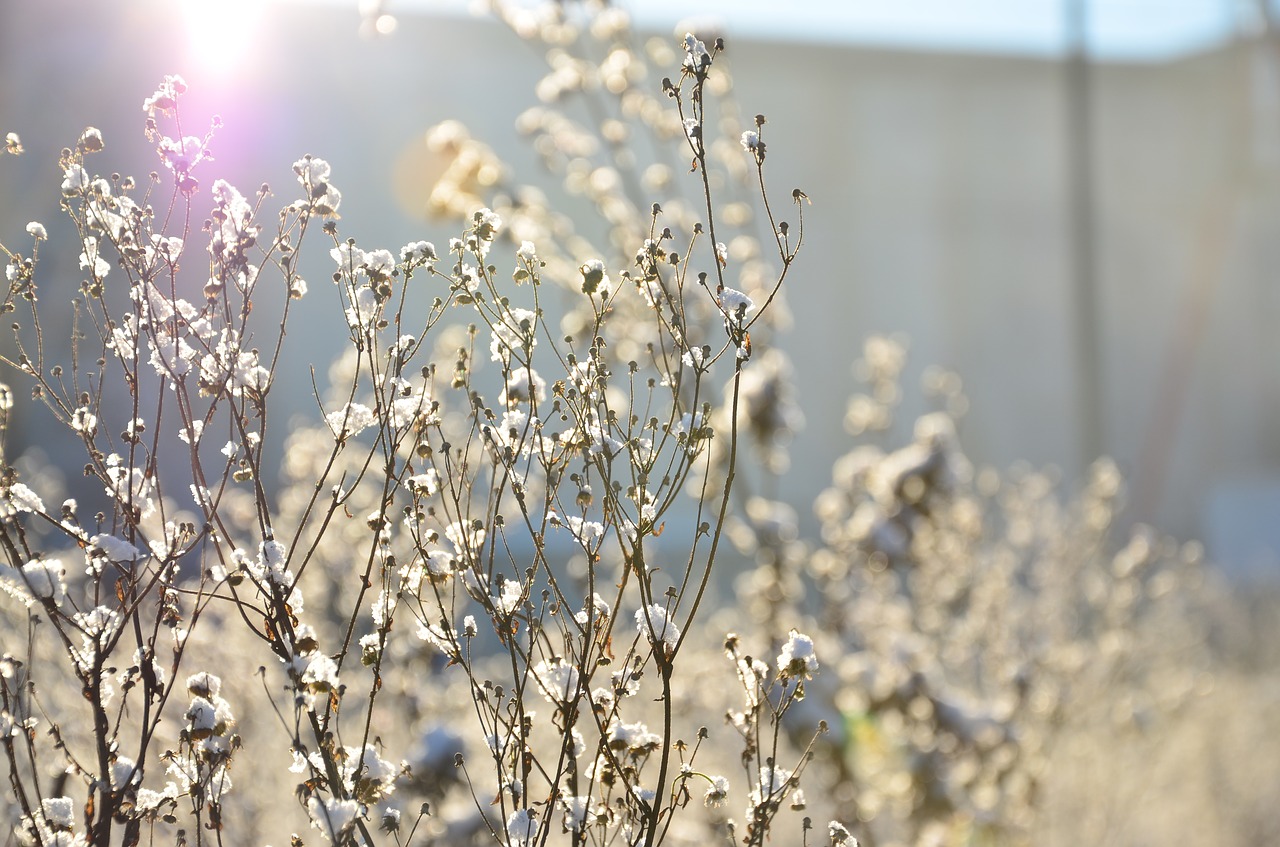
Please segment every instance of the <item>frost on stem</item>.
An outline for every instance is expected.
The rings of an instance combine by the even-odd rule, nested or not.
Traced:
[[[656,604],[652,604],[647,607],[636,611],[635,616],[636,626],[641,636],[647,639],[656,646],[660,645],[668,654],[674,651],[679,643],[681,634],[679,629],[671,619],[668,610],[663,606]]]

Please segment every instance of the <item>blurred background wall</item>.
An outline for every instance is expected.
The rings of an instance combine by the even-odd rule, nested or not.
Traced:
[[[971,407],[962,422],[961,440],[973,461],[1003,469],[1018,461],[1058,466],[1068,486],[1099,453],[1114,457],[1130,481],[1129,518],[1208,543],[1210,555],[1240,574],[1280,574],[1280,159],[1280,50],[1260,6],[1247,26],[1196,48],[1135,57],[1094,56],[1067,3],[1060,50],[983,49],[858,42],[728,14],[722,19],[742,111],[768,115],[771,184],[784,195],[794,185],[809,193],[807,245],[787,296],[794,323],[781,342],[792,357],[806,422],[781,493],[803,516],[851,440],[842,428],[846,399],[856,386],[850,366],[868,333],[899,333],[910,341],[913,380],[925,365],[937,364],[961,375]],[[26,251],[25,222],[42,220],[55,238],[43,276],[47,305],[81,279],[74,255],[53,256],[72,233],[58,222],[56,154],[90,124],[102,129],[109,145],[94,166],[142,176],[158,166],[143,137],[141,103],[165,73],[181,73],[191,86],[185,132],[200,135],[213,112],[223,118],[205,180],[222,175],[247,194],[265,181],[275,186],[279,206],[294,195],[291,163],[307,151],[328,159],[343,197],[342,235],[393,249],[420,237],[445,242],[453,227],[426,220],[422,210],[431,164],[423,139],[428,126],[456,117],[526,177],[538,165],[511,127],[544,70],[541,54],[495,23],[442,12],[425,0],[410,7],[388,4],[399,25],[386,37],[363,38],[357,4],[247,3],[236,26],[212,40],[194,37],[187,4],[146,0],[118,3],[0,1],[0,132],[18,131],[28,153],[0,160],[0,242]],[[343,332],[317,272],[309,305],[335,314],[316,317],[290,363],[328,362]],[[303,379],[295,409],[316,414]],[[905,409],[925,408],[909,381]]]

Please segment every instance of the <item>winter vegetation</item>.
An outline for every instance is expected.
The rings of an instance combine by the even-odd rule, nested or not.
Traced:
[[[113,157],[134,161],[143,143],[84,129],[49,178],[76,238],[54,239],[39,221],[0,236],[12,333],[4,348],[0,424],[70,433],[83,474],[67,476],[0,441],[0,751],[7,844],[62,845],[934,845],[1143,843],[1166,831],[1140,798],[1165,791],[1151,763],[1227,765],[1252,736],[1225,736],[1213,754],[1180,753],[1232,692],[1231,631],[1199,548],[1142,527],[1118,537],[1124,480],[1105,459],[1072,495],[1045,472],[974,469],[957,435],[966,402],[956,376],[929,370],[924,391],[933,410],[902,426],[904,341],[871,336],[855,366],[864,388],[848,401],[849,448],[813,508],[821,535],[802,538],[796,508],[766,494],[804,438],[791,361],[776,344],[792,279],[804,266],[805,216],[822,213],[801,187],[772,185],[768,162],[804,151],[770,149],[767,117],[739,113],[726,44],[707,32],[646,41],[619,9],[600,4],[496,5],[492,12],[549,54],[549,73],[535,84],[543,106],[517,118],[547,171],[522,183],[455,123],[433,131],[454,157],[427,201],[453,235],[399,245],[359,242],[343,234],[342,173],[316,151],[299,151],[290,185],[233,186],[217,174],[218,119],[186,110],[187,82],[173,74],[139,97],[138,121],[160,164],[152,175],[127,175]],[[1261,799],[1235,814],[1189,824],[1194,843],[1262,843],[1276,827]],[[342,315],[339,357],[291,371],[286,353],[320,311]],[[51,252],[79,257],[79,285],[42,273]],[[45,331],[47,309],[74,313],[70,340]],[[310,395],[306,420],[281,418],[280,396]],[[544,186],[558,179],[584,214],[558,209]],[[1227,789],[1231,798],[1264,797],[1275,776]],[[585,125],[563,107],[585,99],[599,120]],[[1258,727],[1276,725],[1275,705],[1252,712]]]

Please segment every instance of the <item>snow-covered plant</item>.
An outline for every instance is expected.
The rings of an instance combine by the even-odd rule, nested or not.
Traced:
[[[59,193],[76,237],[60,244],[33,222],[27,246],[7,246],[5,309],[16,321],[7,379],[25,385],[82,450],[85,483],[57,486],[3,462],[0,526],[8,627],[1,684],[4,752],[18,837],[35,845],[135,843],[152,839],[222,843],[262,837],[350,843],[659,844],[736,831],[718,810],[735,787],[747,804],[746,841],[763,844],[784,797],[795,797],[806,757],[781,732],[784,717],[819,667],[811,639],[794,631],[774,665],[737,671],[749,706],[717,729],[681,707],[699,685],[708,648],[703,624],[757,395],[756,356],[772,335],[771,313],[803,241],[804,193],[794,192],[794,223],[778,219],[765,185],[764,118],[725,137],[715,92],[724,90],[723,42],[686,34],[677,44],[677,71],[658,86],[617,67],[621,53],[580,75],[602,74],[616,123],[678,145],[685,172],[653,170],[642,189],[624,156],[591,172],[588,192],[606,212],[607,243],[595,248],[522,192],[471,204],[465,186],[444,182],[432,197],[464,215],[448,242],[415,241],[395,250],[342,237],[340,172],[318,155],[297,158],[281,209],[268,185],[247,194],[215,175],[216,119],[192,136],[183,78],[168,75],[142,105],[144,127],[163,168],[140,182],[99,165],[107,141],[92,127],[62,154]],[[346,337],[327,381],[283,368],[298,322],[335,302]],[[83,278],[72,300],[76,325],[68,348],[46,334],[41,316],[60,293],[42,273],[49,249],[77,253]],[[292,423],[280,454],[278,397],[309,383],[318,410],[309,423]],[[738,779],[704,741],[736,730],[746,743]],[[520,120],[565,142],[574,135],[549,108]],[[619,51],[630,36],[615,14],[602,36]],[[538,31],[564,41],[573,22],[557,18]],[[575,88],[562,66],[554,100]],[[721,184],[742,195],[724,215]],[[697,787],[711,810],[685,808]],[[678,180],[688,201],[661,199]],[[315,284],[318,257],[332,283]]]
[[[861,820],[859,834],[869,843],[1039,843],[1051,765],[1058,749],[1111,725],[1133,737],[1175,715],[1208,676],[1201,552],[1197,544],[1181,546],[1141,526],[1117,550],[1109,540],[1124,491],[1120,474],[1109,460],[1096,463],[1078,496],[1064,502],[1048,472],[976,470],[960,448],[958,428],[967,404],[957,377],[933,368],[924,373],[925,388],[938,407],[917,417],[905,444],[894,443],[906,349],[900,339],[873,335],[853,368],[867,387],[850,399],[845,426],[861,442],[834,464],[831,483],[815,503],[821,542],[801,542],[784,505],[756,500],[733,531],[735,542],[759,564],[741,579],[741,593],[757,625],[781,639],[781,621],[801,622],[806,608],[815,616],[804,627],[820,635],[823,654],[840,656],[811,687],[805,707],[837,727],[816,746],[808,791]],[[802,676],[813,646],[792,634],[777,661]]]
[[[349,237],[341,167],[315,154],[280,163],[285,186],[245,192],[216,175],[217,119],[195,131],[184,80],[169,75],[142,104],[143,131],[161,165],[145,180],[120,175],[102,131],[86,128],[49,178],[70,225],[0,234],[13,336],[0,389],[0,755],[10,788],[0,805],[20,844],[181,844],[674,845],[1035,843],[1054,751],[1086,726],[1152,724],[1203,687],[1196,551],[1141,530],[1117,552],[1108,541],[1122,487],[1115,467],[1099,462],[1079,497],[1063,503],[1046,474],[975,471],[958,446],[964,399],[954,376],[929,374],[940,408],[895,434],[906,349],[894,338],[868,338],[845,425],[861,443],[838,462],[815,507],[821,538],[803,539],[795,506],[768,497],[803,420],[779,334],[809,198],[796,189],[784,205],[767,185],[768,121],[736,115],[723,41],[701,32],[645,40],[610,3],[491,1],[493,14],[548,53],[537,105],[515,120],[551,177],[525,183],[454,120],[432,128],[426,143],[447,164],[424,205],[449,231],[397,246]],[[316,326],[333,328],[335,360],[298,370],[293,346]],[[81,480],[15,450],[18,422],[39,446],[73,455]],[[80,273],[75,292],[46,263],[52,251]],[[739,574],[736,606],[716,603],[729,569]],[[52,311],[70,305],[70,340],[50,331]],[[362,3],[373,30],[384,30],[384,3]],[[311,400],[307,417],[284,419],[300,394]],[[2,152],[23,153],[11,132]]]

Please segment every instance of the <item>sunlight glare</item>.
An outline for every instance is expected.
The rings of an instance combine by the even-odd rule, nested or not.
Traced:
[[[235,72],[256,40],[264,4],[263,0],[182,0],[182,10],[186,28],[190,57],[203,69],[209,72],[229,75]]]

